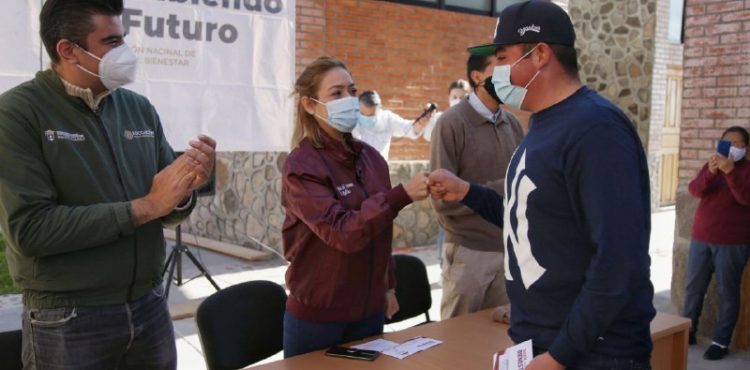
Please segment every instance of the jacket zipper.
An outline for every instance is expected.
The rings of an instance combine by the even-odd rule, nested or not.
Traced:
[[[113,145],[104,125],[104,123],[98,111],[92,110],[97,121],[97,126],[103,135],[107,143],[108,150],[109,152],[117,174],[118,180],[120,184],[123,197],[126,201],[129,199],[123,177],[118,164]],[[128,287],[127,296],[127,301],[132,301],[133,289],[135,284],[137,272],[138,260],[137,241],[134,236],[133,243],[133,258],[134,256],[131,281]]]
[[[366,295],[365,300],[365,304],[363,308],[362,320],[367,319],[367,312],[369,305],[370,297],[372,292],[373,274],[373,267],[375,256],[375,245],[374,240],[371,240],[369,245],[370,249],[369,257],[368,270],[368,283]],[[364,184],[361,178],[360,170],[358,166],[358,156],[355,160],[355,178],[365,195],[365,199],[368,199],[370,196],[366,189]]]

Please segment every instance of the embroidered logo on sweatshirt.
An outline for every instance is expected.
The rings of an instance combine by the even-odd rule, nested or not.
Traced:
[[[155,136],[154,131],[150,130],[143,130],[135,131],[125,130],[123,134],[124,136],[127,140],[131,140],[145,138],[154,138]]]
[[[338,186],[337,185],[337,190],[340,194],[343,197],[347,196],[352,193],[352,188],[354,187],[353,183],[350,183]]]
[[[81,142],[85,141],[85,135],[78,133],[70,133],[63,131],[47,129],[44,133],[48,141],[53,142],[56,140],[63,140],[77,142]]]

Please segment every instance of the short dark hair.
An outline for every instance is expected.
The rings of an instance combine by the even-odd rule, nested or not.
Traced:
[[[381,100],[377,92],[373,90],[368,90],[361,93],[359,97],[359,102],[369,107],[375,107],[381,105]]]
[[[470,91],[470,87],[469,83],[465,80],[461,79],[459,79],[450,83],[448,90],[448,94],[449,93],[454,89],[460,89],[466,91]]]
[[[470,74],[474,71],[478,71],[483,72],[486,67],[491,63],[491,59],[495,55],[478,56],[480,55],[470,55],[467,61],[467,75],[469,83],[472,88],[477,88],[478,84],[474,82]]]
[[[47,0],[42,8],[39,16],[40,24],[40,37],[50,58],[55,65],[61,60],[55,48],[61,39],[69,39],[83,48],[87,48],[86,41],[87,35],[96,30],[91,18],[95,15],[120,16],[123,11],[123,0]]]
[[[550,47],[555,57],[562,66],[566,73],[571,76],[578,77],[579,71],[579,66],[577,60],[577,51],[573,46],[569,46],[557,44],[548,44]],[[527,43],[522,45],[523,54],[527,53],[535,47],[539,43]]]
[[[743,137],[744,142],[746,145],[750,144],[750,135],[748,132],[748,130],[740,126],[732,126],[724,131],[722,135],[722,139],[727,133],[733,132],[738,133]]]

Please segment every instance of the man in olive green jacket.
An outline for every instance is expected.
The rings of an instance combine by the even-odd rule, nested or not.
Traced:
[[[119,16],[123,9],[122,0],[47,0],[40,15],[40,34],[52,62],[51,69],[37,73],[35,78],[0,95],[0,226],[8,242],[8,262],[14,282],[23,289],[23,358],[25,368],[168,368],[176,367],[174,336],[160,279],[166,250],[161,226],[185,220],[195,204],[194,190],[205,183],[213,167],[215,142],[206,136],[190,143],[191,148],[178,159],[167,142],[156,111],[145,97],[119,87],[132,81],[137,58],[123,41],[123,29]]]

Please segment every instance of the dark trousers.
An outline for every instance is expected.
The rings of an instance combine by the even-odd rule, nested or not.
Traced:
[[[284,356],[286,358],[338,345],[383,333],[384,313],[380,312],[361,321],[351,322],[317,323],[301,320],[286,310],[284,317],[284,336],[283,340]]]
[[[598,354],[588,354],[579,359],[573,367],[568,367],[567,370],[650,370],[651,368],[649,363],[629,358],[618,358],[606,356]],[[545,353],[547,350],[537,347],[533,347],[533,353],[535,357]]]
[[[172,323],[167,307],[163,286],[159,284],[156,288],[137,300],[126,304],[85,307],[65,307],[50,309],[34,309],[24,308],[23,317],[23,362],[26,369],[176,369],[176,348]]]
[[[689,252],[688,262],[686,292],[684,307],[684,316],[692,320],[691,332],[696,333],[703,305],[705,295],[713,273],[715,273],[718,285],[720,301],[719,315],[714,332],[713,341],[719,344],[729,346],[738,316],[740,305],[740,289],[743,270],[750,251],[750,246],[744,245],[721,245],[704,243],[696,240],[692,240]]]

